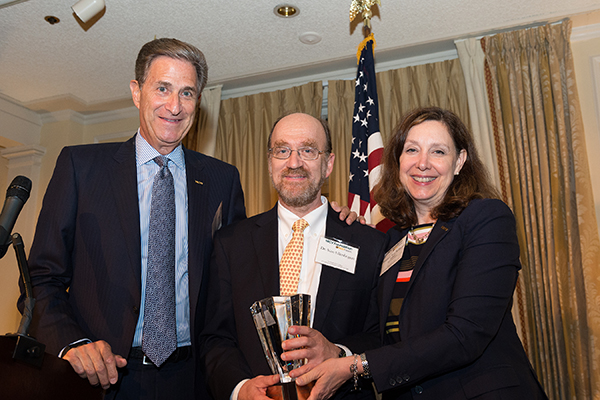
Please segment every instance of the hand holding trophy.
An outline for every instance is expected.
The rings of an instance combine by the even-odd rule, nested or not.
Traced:
[[[292,337],[288,334],[288,328],[293,325],[310,326],[310,304],[311,300],[309,294],[298,294],[291,296],[274,296],[255,302],[250,309],[263,349],[265,356],[273,374],[279,374],[281,383],[283,400],[295,400],[299,398],[296,385],[293,378],[288,375],[290,371],[303,365],[304,360],[285,361],[280,358],[283,352],[282,342]],[[304,389],[298,387],[299,391]],[[306,394],[300,397],[309,396]]]

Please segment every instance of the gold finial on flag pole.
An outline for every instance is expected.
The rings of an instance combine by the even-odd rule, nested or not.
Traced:
[[[380,6],[381,5],[380,0],[352,0],[350,8],[350,21],[353,21],[358,14],[362,14],[364,27],[363,28],[365,37],[371,34],[371,25],[370,21],[372,17],[371,7],[376,4]]]

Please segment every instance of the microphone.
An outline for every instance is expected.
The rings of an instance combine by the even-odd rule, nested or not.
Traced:
[[[31,180],[24,176],[16,176],[13,180],[7,190],[6,198],[0,216],[0,259],[6,254],[7,250],[11,243],[10,236],[16,222],[16,220],[25,203],[29,199],[32,184]]]

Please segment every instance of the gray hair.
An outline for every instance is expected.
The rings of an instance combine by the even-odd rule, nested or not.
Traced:
[[[159,38],[151,41],[145,44],[139,51],[135,66],[135,78],[141,87],[147,78],[148,70],[156,57],[164,56],[180,60],[187,61],[193,65],[197,74],[197,90],[199,96],[206,85],[208,67],[204,55],[199,49],[192,45],[172,38]]]

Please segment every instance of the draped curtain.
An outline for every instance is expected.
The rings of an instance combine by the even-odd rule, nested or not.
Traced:
[[[467,89],[473,137],[480,154],[483,163],[486,167],[495,186],[503,194],[503,198],[506,202],[506,190],[502,191],[494,140],[491,115],[487,92],[485,73],[485,56],[479,40],[474,38],[455,41],[455,43],[464,74]],[[523,280],[521,277],[517,282],[512,310],[513,318],[519,335],[526,351],[528,351],[528,343],[524,328],[526,312],[524,298]]]
[[[337,202],[342,205],[347,205],[348,191],[349,163],[352,144],[352,124],[353,106],[355,94],[354,91],[355,84],[353,80],[330,80],[328,83],[327,99],[328,107],[328,122],[331,134],[333,152],[336,156],[333,169],[329,178],[328,195],[329,200]]]
[[[222,84],[211,88],[205,88],[202,93],[201,100],[198,104],[195,120],[188,134],[183,141],[185,147],[202,153],[210,156],[214,156],[216,140],[218,118],[220,109]]]
[[[530,360],[551,399],[600,399],[599,359],[600,309],[600,248],[579,103],[570,44],[571,21],[505,33],[482,39],[486,60],[487,87],[501,183],[505,199],[515,214],[521,250],[522,272],[526,318],[524,327]]]
[[[426,106],[437,106],[454,111],[469,126],[469,113],[465,83],[459,59],[445,61],[385,71],[376,74],[379,105],[379,123],[384,145],[393,129],[399,122],[403,115],[414,108]],[[354,99],[354,81],[328,81],[328,120],[332,135],[333,149],[336,157],[333,171],[329,179],[329,199],[334,200],[343,205],[347,205],[350,151],[352,138],[352,119]]]
[[[215,157],[234,165],[238,168],[244,193],[247,215],[251,216],[269,210],[277,200],[277,195],[271,184],[267,164],[268,136],[275,121],[282,115],[289,112],[301,112],[309,114],[315,117],[320,117],[323,97],[322,82],[319,81],[288,89],[223,100],[221,104],[218,122]]]
[[[500,191],[500,182],[494,140],[492,132],[491,116],[487,97],[484,65],[485,55],[478,40],[474,38],[456,41],[455,44],[464,75],[470,113],[469,117],[473,136],[479,155],[487,169],[494,184]]]

